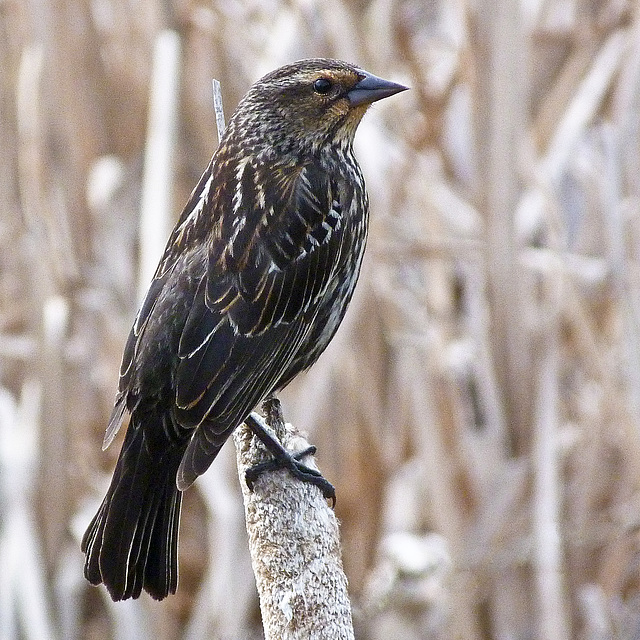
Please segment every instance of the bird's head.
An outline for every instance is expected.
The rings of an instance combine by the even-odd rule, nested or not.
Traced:
[[[329,59],[308,59],[284,66],[268,74],[255,83],[240,103],[230,122],[231,131],[244,131],[245,142],[253,145],[279,147],[285,146],[289,150],[300,149],[312,151],[326,145],[349,145],[353,140],[357,126],[371,103],[407,89],[402,85],[379,78],[355,66],[341,61]]]

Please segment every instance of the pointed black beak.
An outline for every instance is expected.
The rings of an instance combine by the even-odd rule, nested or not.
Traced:
[[[408,89],[408,87],[389,81],[383,79],[363,71],[364,76],[351,90],[347,92],[347,97],[351,105],[354,106],[365,104],[369,104],[373,102],[390,96]]]

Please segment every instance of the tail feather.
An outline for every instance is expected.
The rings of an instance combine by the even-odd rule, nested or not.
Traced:
[[[162,557],[175,558],[176,562],[154,563],[146,563],[144,588],[153,595],[166,591],[166,594],[175,592],[178,581],[177,557],[178,553],[178,536],[180,517],[182,493],[175,488],[175,472],[173,478],[173,486],[175,491],[176,499],[172,501],[165,500],[158,512],[156,522],[151,533],[147,558]],[[165,585],[171,585],[170,590],[166,589]]]
[[[153,455],[142,428],[136,427],[132,419],[106,496],[84,535],[81,548],[86,554],[84,574],[92,584],[104,583],[114,601],[138,597],[144,588],[154,598],[159,600],[176,591],[178,579],[178,533],[182,495],[176,485],[176,474],[182,455],[182,449],[166,447],[164,453]]]

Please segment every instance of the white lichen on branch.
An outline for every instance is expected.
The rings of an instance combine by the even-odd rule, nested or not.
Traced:
[[[350,640],[354,638],[346,577],[343,571],[337,518],[317,487],[294,478],[287,470],[267,471],[256,480],[253,491],[248,490],[245,480],[245,470],[268,458],[268,454],[246,425],[242,425],[234,434],[239,472],[242,487],[252,564],[257,584],[266,640]],[[297,452],[305,449],[310,445],[287,423],[275,429],[282,443],[289,451]],[[314,468],[312,458],[306,458],[304,463]]]

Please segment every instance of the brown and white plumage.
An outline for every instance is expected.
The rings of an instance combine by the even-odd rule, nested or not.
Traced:
[[[105,447],[113,440],[127,412],[131,418],[109,491],[83,538],[86,577],[94,584],[104,582],[114,600],[137,597],[143,588],[160,600],[177,587],[177,546],[181,492],[209,467],[227,438],[261,400],[280,389],[316,361],[337,330],[351,298],[359,271],[367,234],[368,204],[362,176],[351,146],[355,130],[369,103],[404,89],[343,62],[315,58],[283,67],[259,80],[241,101],[209,166],[195,188],[171,236],[126,344],[115,407],[105,437]]]

